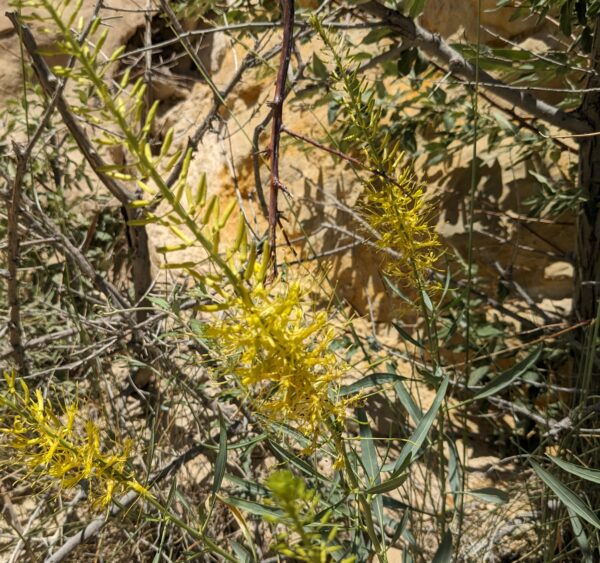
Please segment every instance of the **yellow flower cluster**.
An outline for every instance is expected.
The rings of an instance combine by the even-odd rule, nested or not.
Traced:
[[[440,254],[438,237],[429,224],[430,209],[424,198],[423,188],[412,178],[409,169],[404,169],[396,181],[382,181],[378,187],[368,185],[361,203],[362,214],[369,224],[379,233],[380,237],[376,242],[381,249],[389,249],[402,256],[402,260],[390,259],[387,264],[387,270],[390,274],[400,277],[424,276],[428,270],[432,270]]]
[[[399,144],[392,139],[388,130],[385,134],[384,113],[376,98],[375,92],[365,77],[359,78],[357,69],[348,68],[346,60],[348,53],[342,56],[334,38],[323,27],[315,16],[312,22],[332,56],[334,65],[331,78],[340,85],[341,92],[337,101],[345,114],[344,141],[352,143],[363,154],[365,167],[369,170],[369,176],[362,180],[365,190],[360,201],[361,212],[365,219],[378,235],[376,243],[380,248],[393,251],[394,255],[387,268],[388,272],[401,278],[408,278],[421,287],[439,256],[439,238],[428,223],[432,207],[426,202],[423,188],[401,164],[404,157]]]
[[[60,412],[56,412],[49,400],[45,399],[39,389],[32,395],[25,381],[16,378],[14,374],[4,373],[8,388],[0,396],[0,406],[4,408],[0,417],[1,449],[9,453],[3,463],[10,463],[11,467],[24,467],[28,469],[28,477],[46,475],[59,481],[61,488],[66,489],[85,483],[88,491],[88,496],[95,507],[103,507],[109,504],[113,497],[128,490],[134,490],[143,495],[151,495],[126,469],[130,448],[129,442],[117,453],[104,453],[101,448],[99,428],[90,420],[82,420],[76,403],[62,406]]]
[[[317,436],[317,432],[330,417],[343,418],[348,401],[334,399],[332,386],[339,382],[345,371],[345,366],[329,348],[335,335],[333,329],[327,327],[326,312],[307,314],[306,293],[297,282],[288,284],[279,280],[267,288],[258,282],[249,293],[249,299],[236,298],[230,303],[223,318],[209,327],[206,335],[215,340],[219,350],[229,359],[228,371],[239,378],[241,385],[248,390],[257,411],[272,420],[290,423],[307,435]]]

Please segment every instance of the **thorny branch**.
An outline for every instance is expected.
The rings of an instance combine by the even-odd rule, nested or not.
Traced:
[[[275,88],[275,94],[271,104],[272,110],[272,124],[270,146],[270,156],[271,160],[269,206],[268,210],[270,251],[274,278],[277,274],[277,261],[276,257],[277,227],[279,219],[278,204],[278,192],[283,187],[279,175],[279,153],[286,80],[290,62],[293,40],[294,10],[294,0],[280,0],[283,13],[283,34],[281,55]]]

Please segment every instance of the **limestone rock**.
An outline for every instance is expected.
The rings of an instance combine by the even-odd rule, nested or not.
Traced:
[[[477,10],[478,0],[429,0],[425,5],[424,12],[421,17],[421,22],[424,27],[432,32],[438,33],[444,37],[450,37],[460,40],[475,42],[477,38]],[[511,17],[515,12],[515,8],[511,7],[498,8],[495,0],[482,0],[481,23],[483,28],[490,28],[491,34],[482,29],[482,41],[492,43],[499,41],[494,35],[500,35],[509,39],[533,32],[539,25],[537,16],[533,15],[527,18],[510,21]]]

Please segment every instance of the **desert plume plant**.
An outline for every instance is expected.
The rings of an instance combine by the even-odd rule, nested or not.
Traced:
[[[376,91],[370,85],[366,77],[360,75],[341,39],[326,29],[316,16],[311,21],[330,55],[333,68],[331,72],[332,85],[339,91],[336,99],[345,117],[343,135],[344,141],[355,148],[361,155],[368,173],[360,178],[364,188],[357,210],[377,233],[376,244],[382,249],[391,250],[395,256],[387,261],[386,268],[389,274],[421,287],[428,278],[441,254],[440,241],[430,224],[432,211],[430,203],[426,200],[423,187],[415,178],[409,168],[404,165],[405,155],[400,147],[400,142],[391,138],[389,131],[381,134],[385,122],[382,108],[377,105]]]
[[[110,504],[114,497],[131,490],[149,498],[150,493],[136,478],[128,467],[132,446],[131,440],[122,444],[114,443],[107,448],[103,443],[100,430],[94,421],[83,416],[76,401],[56,407],[37,388],[32,395],[26,382],[11,372],[4,372],[5,385],[0,395],[0,404],[4,412],[0,422],[0,432],[2,441],[3,465],[9,463],[12,469],[22,469],[26,471],[23,481],[43,484],[46,478],[57,481],[60,489],[71,489],[79,485],[85,488],[88,498],[96,508],[103,508]]]

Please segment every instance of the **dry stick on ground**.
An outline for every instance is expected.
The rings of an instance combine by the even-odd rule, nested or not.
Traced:
[[[280,0],[283,13],[283,32],[281,56],[275,87],[275,94],[271,104],[272,112],[272,125],[270,145],[269,149],[271,162],[269,204],[268,212],[270,249],[273,272],[273,277],[277,277],[277,260],[276,256],[277,228],[279,218],[278,205],[278,192],[283,187],[279,175],[279,153],[286,80],[288,72],[292,50],[294,17],[294,0]]]
[[[130,192],[126,187],[104,172],[106,164],[92,144],[87,135],[79,125],[65,100],[58,90],[59,82],[50,70],[44,59],[39,54],[37,44],[29,27],[21,22],[16,12],[7,12],[6,15],[20,35],[23,44],[31,59],[33,68],[46,95],[51,99],[56,92],[56,107],[83,155],[105,187],[121,202],[128,221],[141,218],[143,211],[131,207],[131,202],[138,199],[136,194]],[[136,300],[139,307],[138,314],[138,321],[143,321],[151,304],[146,300],[146,294],[152,283],[151,266],[146,228],[142,226],[128,227],[128,232],[131,245],[133,280]]]

